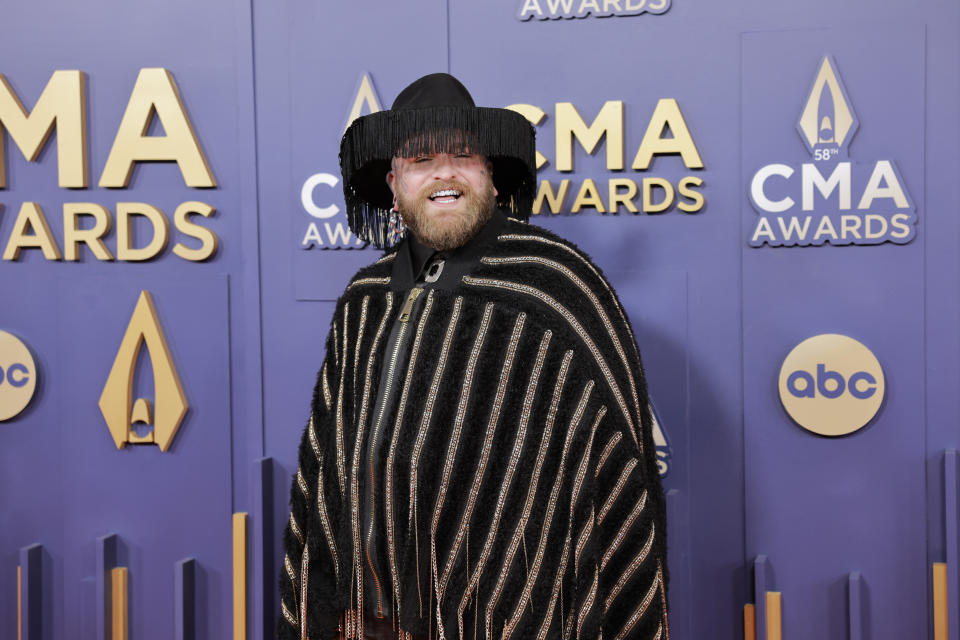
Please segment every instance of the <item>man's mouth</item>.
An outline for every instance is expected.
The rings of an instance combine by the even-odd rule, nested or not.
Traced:
[[[461,196],[461,191],[454,189],[444,189],[433,192],[429,197],[430,201],[440,204],[447,204],[456,202]]]

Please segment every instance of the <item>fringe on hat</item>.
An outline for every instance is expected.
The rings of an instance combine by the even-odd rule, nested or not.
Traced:
[[[524,117],[510,110],[484,107],[436,106],[424,108],[383,111],[359,118],[348,128],[341,142],[340,161],[349,226],[357,237],[380,248],[391,247],[388,228],[393,196],[386,181],[393,157],[407,157],[435,153],[454,153],[466,150],[486,156],[493,165],[493,181],[498,192],[497,205],[519,219],[528,219],[535,198],[536,180],[534,129]]]

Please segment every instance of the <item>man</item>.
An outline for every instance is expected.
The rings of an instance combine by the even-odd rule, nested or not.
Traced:
[[[348,216],[352,231],[389,251],[375,263],[356,274],[338,301],[301,446],[285,543],[280,638],[290,638],[667,638],[664,503],[657,470],[644,377],[631,328],[614,293],[590,260],[568,242],[527,223],[536,184],[533,127],[513,111],[475,107],[467,90],[452,75],[432,74],[416,81],[399,94],[391,109],[357,119],[344,134],[340,154]]]

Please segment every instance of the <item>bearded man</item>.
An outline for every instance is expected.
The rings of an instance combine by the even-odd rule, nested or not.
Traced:
[[[279,635],[282,639],[363,638],[587,638],[663,640],[668,638],[664,509],[644,375],[632,331],[617,297],[596,266],[572,244],[527,222],[536,186],[533,128],[521,115],[505,109],[477,108],[463,84],[445,73],[417,79],[398,96],[391,109],[357,119],[342,137],[340,160],[349,222],[355,234],[387,250],[381,259],[356,274],[337,303],[299,452],[299,466],[291,491],[292,508],[286,534]]]

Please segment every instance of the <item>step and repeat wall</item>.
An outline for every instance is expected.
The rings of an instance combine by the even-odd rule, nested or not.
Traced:
[[[674,640],[814,638],[960,638],[958,467],[960,388],[960,145],[960,6],[953,2],[705,2],[698,0],[423,0],[335,3],[300,0],[123,3],[116,0],[38,1],[4,7],[0,21],[0,637],[29,639],[272,638],[280,608],[276,590],[291,475],[335,300],[354,271],[379,257],[347,228],[337,158],[340,136],[354,117],[386,108],[405,85],[427,72],[448,71],[462,79],[480,105],[514,108],[537,128],[538,195],[531,220],[578,243],[609,276],[630,316],[643,354],[655,414],[657,454],[668,500],[671,630]]]

